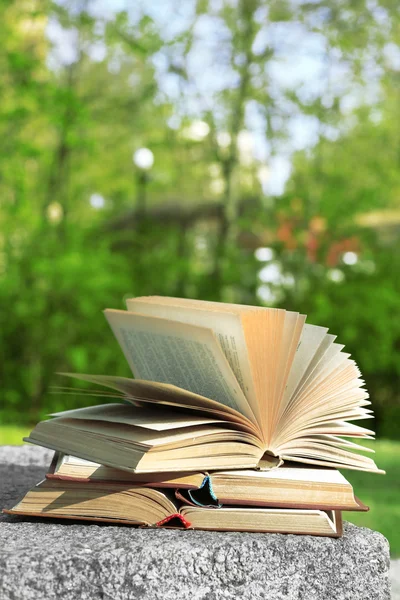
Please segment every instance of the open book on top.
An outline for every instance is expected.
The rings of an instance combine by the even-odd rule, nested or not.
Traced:
[[[326,466],[380,472],[373,460],[354,451],[371,452],[351,439],[372,438],[374,432],[351,422],[373,417],[368,396],[356,364],[325,328],[306,324],[304,315],[285,310],[162,297],[144,297],[128,300],[128,311],[106,310],[105,314],[136,379],[108,376],[71,374],[82,380],[105,386],[113,391],[85,391],[114,401],[118,398],[129,402],[122,404],[109,404],[59,413],[52,419],[39,423],[29,436],[28,441],[103,464],[136,472],[195,471],[265,467],[287,460]]]

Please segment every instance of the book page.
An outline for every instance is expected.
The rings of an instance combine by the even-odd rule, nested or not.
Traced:
[[[147,299],[134,298],[127,300],[128,310],[136,313],[168,319],[211,329],[216,336],[222,350],[235,376],[253,411],[257,415],[259,411],[246,342],[240,315],[220,310],[216,306],[211,310],[202,307],[201,302],[196,306],[188,306],[186,302],[176,299],[176,305],[171,304],[172,298],[167,305],[162,299],[158,302],[154,297],[150,303]]]
[[[93,436],[105,438],[117,444],[123,442],[125,448],[132,446],[146,447],[169,446],[178,448],[202,444],[203,438],[209,437],[213,441],[226,440],[231,441],[251,439],[248,434],[212,425],[204,425],[159,431],[136,426],[108,421],[70,418],[67,414],[66,417],[57,417],[49,421],[41,422],[41,430],[44,426],[47,431],[59,432],[62,437],[64,427],[77,431],[77,436],[83,431],[88,442]]]
[[[199,507],[183,506],[180,511],[182,515],[189,520],[194,529],[233,531],[248,531],[278,533],[291,533],[311,535],[330,536],[337,537],[340,533],[340,511],[329,511],[306,509],[291,509],[256,507],[222,508],[215,510]],[[337,525],[334,517],[337,513]]]
[[[304,326],[306,316],[290,311],[286,311],[279,359],[278,364],[278,370],[276,378],[276,387],[274,395],[274,404],[270,421],[269,431],[270,435],[275,428],[282,409],[282,402],[288,380]]]
[[[53,413],[49,416],[89,420],[95,420],[119,423],[126,425],[131,425],[157,431],[162,431],[195,426],[216,424],[220,425],[225,423],[219,418],[215,418],[196,415],[181,414],[176,411],[163,408],[155,409],[143,406],[138,410],[132,406],[125,404],[118,404],[111,403],[107,404]]]
[[[114,310],[106,310],[105,315],[135,376],[140,379],[172,384],[213,400],[238,411],[256,423],[255,418],[249,404],[224,355],[214,334],[210,329],[179,323],[175,321]]]
[[[335,355],[339,353],[343,346],[334,343],[336,336],[330,334],[326,334],[313,357],[306,370],[293,395],[297,395],[298,391],[311,379],[314,378],[317,368],[320,369],[322,364],[325,364],[331,360]]]
[[[123,377],[75,373],[58,373],[60,375],[103,386],[116,390],[111,396],[107,393],[89,391],[90,396],[98,396],[108,400],[116,398],[122,402],[126,401],[138,408],[137,402],[142,406],[147,403],[152,407],[159,409],[163,407],[172,407],[183,409],[184,414],[207,414],[220,421],[228,421],[234,424],[237,429],[258,435],[261,433],[257,423],[251,421],[238,411],[213,400],[171,384],[127,378]],[[86,390],[78,390],[74,388],[55,388],[61,389],[62,393],[75,395],[83,393],[87,397]]]
[[[320,345],[323,341],[326,335],[328,330],[322,327],[306,324],[305,324],[303,328],[301,336],[292,365],[287,384],[283,397],[282,405],[285,407],[299,384]]]
[[[267,471],[246,470],[230,471],[220,471],[212,475],[212,481],[218,479],[222,479],[233,480],[236,484],[240,483],[240,478],[247,479],[245,478],[264,480],[282,480],[303,482],[326,483],[351,486],[345,478],[340,472],[334,469],[313,468],[309,468],[301,466],[293,467],[282,467]]]
[[[328,334],[326,334],[313,357],[297,386],[293,392],[290,399],[290,408],[287,404],[286,407],[288,410],[292,411],[298,402],[299,397],[300,398],[311,389],[322,371],[324,371],[334,358],[338,356],[343,348],[343,346],[334,343],[335,336]]]

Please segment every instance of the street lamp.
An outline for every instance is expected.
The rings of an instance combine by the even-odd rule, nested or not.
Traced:
[[[133,154],[132,158],[133,162],[137,168],[137,181],[138,185],[137,200],[137,206],[139,210],[144,213],[146,206],[146,189],[149,178],[148,176],[148,172],[154,164],[154,156],[152,151],[147,148],[143,147],[136,150]]]
[[[136,150],[133,155],[133,161],[136,166],[142,170],[149,170],[153,166],[154,162],[154,156],[151,150],[147,148],[143,147]]]

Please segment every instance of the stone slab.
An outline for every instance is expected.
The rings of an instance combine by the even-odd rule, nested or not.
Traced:
[[[146,530],[123,526],[101,525],[25,519],[3,515],[0,519],[0,600],[97,600],[169,599],[218,600],[243,599],[284,600],[389,600],[389,549],[387,540],[379,533],[345,523],[345,536],[339,539],[274,534],[202,532],[169,530]],[[27,490],[44,476],[52,454],[44,449],[25,447],[0,447],[0,504],[10,508]]]

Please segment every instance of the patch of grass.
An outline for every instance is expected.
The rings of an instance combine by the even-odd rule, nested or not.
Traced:
[[[23,437],[26,437],[30,432],[32,428],[27,426],[26,427],[22,426],[6,425],[0,425],[0,445],[19,445],[23,444]]]
[[[400,441],[379,440],[368,444],[376,453],[373,457],[378,466],[386,471],[386,476],[347,470],[343,470],[344,475],[354,487],[354,491],[361,501],[370,507],[370,511],[366,513],[345,512],[344,519],[360,526],[364,526],[378,531],[385,535],[390,543],[392,557],[400,557],[400,529],[397,525],[400,521]]]

